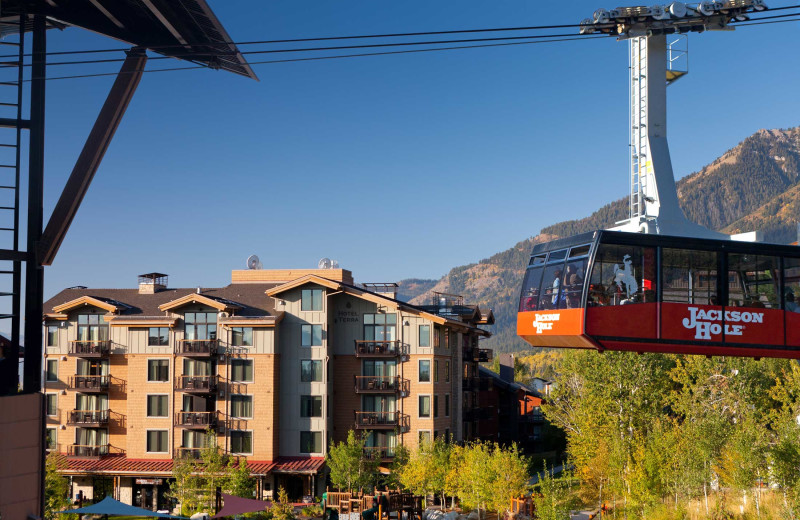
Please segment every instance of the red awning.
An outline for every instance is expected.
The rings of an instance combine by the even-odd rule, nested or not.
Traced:
[[[244,498],[222,493],[223,505],[222,509],[212,518],[223,518],[247,513],[264,511],[272,506],[271,502]]]
[[[297,474],[317,474],[325,463],[324,457],[279,457],[275,462],[272,473]]]

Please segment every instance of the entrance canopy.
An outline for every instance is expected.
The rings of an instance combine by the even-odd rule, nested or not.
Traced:
[[[223,505],[222,509],[212,518],[222,518],[254,512],[261,512],[272,506],[271,502],[244,498],[228,494],[222,493]]]
[[[76,509],[72,509],[58,512],[60,514],[90,514],[112,516],[136,516],[166,518],[177,519],[184,519],[187,517],[174,516],[167,514],[159,513],[125,504],[110,497],[107,497],[98,503],[89,506]]]

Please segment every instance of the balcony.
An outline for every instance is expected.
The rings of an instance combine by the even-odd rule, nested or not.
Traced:
[[[202,448],[194,448],[179,447],[177,450],[177,454],[179,459],[184,459],[197,460],[201,459]]]
[[[109,410],[73,410],[68,413],[67,425],[70,425],[86,427],[103,427],[108,425],[109,421]]]
[[[111,454],[111,447],[109,444],[101,445],[81,445],[73,444],[67,446],[67,457],[90,459],[98,459]]]
[[[400,376],[354,376],[355,393],[386,394],[392,394],[396,393],[404,395],[408,395],[410,384],[409,380],[401,378]]]
[[[76,341],[70,341],[68,354],[71,356],[75,356],[85,358],[104,358],[109,357],[110,353],[111,341],[107,340],[85,341],[80,340]]]
[[[110,376],[90,375],[78,375],[69,377],[69,389],[84,393],[103,393],[108,392],[110,383]]]
[[[176,378],[175,389],[187,393],[210,394],[217,392],[218,380],[218,376],[194,376],[184,375]]]
[[[372,460],[388,461],[395,456],[395,447],[388,447],[382,446],[378,447],[372,446],[364,446],[364,452],[365,458]]]
[[[215,356],[218,351],[218,340],[214,339],[192,340],[187,340],[183,339],[178,341],[175,347],[175,354],[190,357],[208,357]]]
[[[373,412],[355,411],[355,416],[356,430],[388,430],[399,429],[404,432],[410,428],[410,421],[409,416],[398,412]]]
[[[394,358],[399,357],[404,353],[399,341],[375,341],[355,340],[355,356],[359,358]]]
[[[218,413],[215,411],[211,412],[177,412],[175,420],[175,425],[181,427],[189,429],[200,429],[204,430],[208,428],[216,429],[218,422]]]

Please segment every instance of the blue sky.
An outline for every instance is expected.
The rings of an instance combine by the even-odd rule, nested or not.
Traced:
[[[335,258],[362,282],[393,281],[410,277],[440,277],[452,267],[489,257],[557,221],[581,217],[627,192],[627,44],[611,39],[255,66],[260,82],[209,70],[145,74],[137,92],[53,266],[45,270],[46,298],[67,286],[134,287],[137,274],[153,271],[169,273],[171,286],[213,286],[228,283],[231,269],[243,268],[248,254],[259,254],[265,268],[310,268],[323,256]],[[797,51],[798,21],[690,36],[690,75],[669,88],[669,134],[676,177],[695,171],[758,129],[800,125],[800,55]],[[210,4],[235,41],[548,24],[576,23],[599,7],[616,7],[595,2],[465,1],[348,2],[209,0]],[[46,216],[52,208],[114,78],[54,80],[47,84]],[[82,30],[50,31],[49,51],[115,47],[120,44]],[[49,76],[116,70],[119,64],[48,68]]]

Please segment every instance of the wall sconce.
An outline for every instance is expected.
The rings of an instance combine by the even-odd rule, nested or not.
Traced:
[[[60,424],[60,429],[62,430],[66,430],[66,426],[62,424],[61,426]]]
[[[60,393],[62,395],[67,395],[67,393],[66,389],[62,389]]]
[[[61,359],[61,361],[67,361],[67,356],[62,356]]]
[[[403,323],[404,326],[408,326],[410,325],[410,321],[408,320],[404,320]]]

